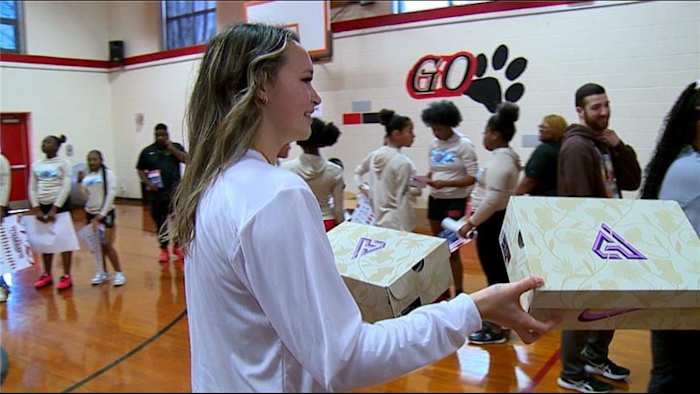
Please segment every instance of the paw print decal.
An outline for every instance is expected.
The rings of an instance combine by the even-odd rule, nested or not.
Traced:
[[[508,63],[508,49],[507,45],[500,45],[493,54],[491,63],[492,71],[499,71],[507,64],[505,71],[505,80],[501,77],[500,82],[498,77],[494,76],[485,76],[488,66],[488,62],[487,57],[483,54],[477,55],[477,67],[474,80],[464,94],[473,100],[485,106],[491,113],[495,113],[497,106],[503,101],[503,85],[508,85],[505,91],[505,101],[515,103],[523,96],[525,89],[524,85],[519,82],[515,82],[523,73],[527,65],[527,60],[522,57],[515,58]]]

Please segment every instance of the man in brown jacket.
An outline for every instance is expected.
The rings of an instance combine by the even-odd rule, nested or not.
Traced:
[[[558,195],[568,197],[622,198],[621,190],[636,190],[641,184],[641,170],[633,148],[623,143],[613,130],[608,129],[610,113],[609,101],[603,87],[589,82],[576,91],[576,108],[579,118],[579,124],[573,124],[567,128],[563,138],[558,161]],[[604,331],[562,331],[561,344],[562,370],[557,383],[562,387],[588,393],[608,392],[614,389],[612,385],[595,378],[591,375],[600,375],[613,380],[625,380],[631,371],[614,363],[608,357],[608,349],[614,334],[612,330]]]

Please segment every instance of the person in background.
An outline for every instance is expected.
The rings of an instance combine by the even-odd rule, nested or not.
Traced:
[[[44,138],[42,142],[42,151],[46,158],[34,162],[31,169],[29,187],[29,198],[32,208],[29,215],[36,215],[37,220],[46,223],[54,222],[57,214],[71,211],[70,204],[67,200],[71,189],[70,164],[66,159],[60,158],[57,154],[61,146],[68,139],[63,135],[57,137],[52,135]],[[62,290],[72,287],[71,269],[72,261],[72,251],[61,252],[64,274],[55,288]],[[35,288],[42,288],[52,284],[53,280],[51,275],[53,258],[53,253],[44,253],[42,256],[44,271],[34,284]]]
[[[321,100],[312,85],[313,66],[307,51],[299,43],[297,35],[288,29],[259,24],[236,24],[217,34],[206,47],[186,115],[193,158],[175,195],[176,216],[173,235],[186,247],[185,282],[191,351],[191,379],[193,392],[228,391],[290,392],[343,391],[384,382],[452,354],[464,344],[465,336],[480,326],[481,318],[494,320],[514,328],[528,344],[553,328],[556,321],[539,322],[523,310],[518,300],[522,293],[544,285],[542,278],[530,277],[513,284],[503,284],[440,303],[422,306],[402,317],[371,324],[363,323],[360,310],[339,274],[315,196],[301,178],[275,165],[277,153],[286,142],[309,139],[312,113]]]
[[[560,197],[622,198],[621,190],[636,190],[641,182],[641,170],[634,149],[621,141],[616,132],[608,128],[610,116],[610,103],[604,88],[596,83],[586,83],[575,92],[575,104],[579,122],[568,127],[563,137],[558,162],[557,190]],[[608,356],[609,347],[614,335],[614,330],[589,331],[585,330],[570,331],[563,329],[561,339],[562,370],[557,382],[560,387],[587,393],[609,392],[615,387],[592,376],[599,375],[612,380],[624,380],[630,375],[630,370],[612,362]]]
[[[7,213],[9,198],[11,187],[11,169],[10,164],[6,157],[0,152],[0,226],[2,223],[4,218]],[[8,284],[5,281],[2,275],[0,275],[0,302],[6,302],[10,291]]]
[[[645,181],[640,193],[642,199],[676,200],[687,216],[696,233],[700,237],[700,80],[687,86],[675,103],[666,118],[652,158],[645,171]],[[648,393],[664,393],[679,392],[694,385],[697,369],[692,362],[688,362],[688,355],[700,354],[700,331],[675,330],[671,331],[656,330],[651,333],[652,365],[651,376],[648,386]]]
[[[324,159],[320,153],[320,149],[334,145],[342,132],[332,123],[326,123],[317,118],[313,118],[311,125],[311,136],[307,139],[296,143],[303,149],[303,153],[297,158],[283,164],[283,168],[290,170],[301,177],[309,186],[316,197],[320,206],[325,229],[329,231],[344,220],[344,191],[345,187],[342,168]]]
[[[504,102],[498,106],[496,113],[490,117],[485,128],[483,142],[485,148],[492,153],[490,160],[482,169],[477,188],[483,199],[474,203],[475,211],[467,220],[465,225],[459,230],[460,235],[466,238],[468,233],[473,229],[477,229],[476,245],[480,263],[485,274],[489,285],[509,282],[508,276],[500,247],[499,237],[509,199],[514,192],[521,168],[519,156],[509,145],[516,131],[515,123],[519,116],[519,108],[515,104]],[[494,322],[485,321],[482,329],[468,336],[470,343],[482,345],[507,342],[510,332]]]
[[[398,115],[392,110],[384,109],[379,112],[380,123],[385,126],[387,144],[378,149],[372,154],[370,164],[370,199],[372,204],[376,226],[411,232],[415,227],[415,202],[416,196],[420,195],[421,190],[413,186],[411,179],[415,174],[415,167],[413,163],[406,155],[401,152],[402,148],[411,146],[415,138],[413,130],[414,126],[410,118]]]
[[[429,149],[429,180],[430,192],[428,200],[428,216],[432,233],[437,236],[442,230],[441,222],[446,218],[458,219],[465,216],[468,200],[473,187],[478,169],[478,163],[474,145],[469,138],[459,133],[456,129],[462,121],[462,116],[455,104],[445,100],[431,103],[422,113],[421,117],[424,124],[432,130],[434,136]],[[454,282],[453,297],[463,291],[463,265],[459,251],[457,250],[451,254],[450,259]]]
[[[114,246],[116,231],[114,201],[116,194],[117,179],[111,169],[105,166],[102,154],[99,150],[91,150],[87,156],[88,174],[78,173],[78,179],[80,186],[80,190],[87,199],[85,207],[87,225],[92,225],[94,229],[101,225],[105,227],[104,234],[104,240],[102,244],[102,255],[109,259],[115,272],[112,282],[115,287],[125,285],[126,279],[121,268],[118,254]],[[91,281],[92,285],[100,285],[109,279],[103,258],[102,264]]]
[[[539,127],[539,139],[541,142],[534,151],[527,162],[525,169],[525,175],[516,188],[515,195],[521,195],[528,194],[534,196],[557,196],[557,172],[558,156],[562,137],[567,127],[566,119],[553,113],[544,117]]]
[[[151,215],[155,223],[160,247],[159,261],[166,264],[170,259],[170,254],[168,250],[169,239],[168,234],[168,218],[173,213],[171,201],[174,192],[180,180],[180,163],[187,163],[188,156],[183,146],[170,140],[167,125],[160,123],[155,126],[154,135],[156,141],[141,151],[136,167],[140,178],[146,190],[146,197],[149,202]],[[183,258],[183,253],[175,241],[173,252],[179,260]]]

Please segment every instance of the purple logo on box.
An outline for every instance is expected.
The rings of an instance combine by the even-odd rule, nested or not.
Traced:
[[[648,259],[621,236],[612,230],[609,226],[602,222],[601,229],[598,233],[593,246],[592,249],[601,259],[611,259],[615,260],[619,259],[642,260]]]
[[[352,260],[382,249],[385,247],[385,241],[373,240],[365,237],[361,237],[358,242],[352,256]]]

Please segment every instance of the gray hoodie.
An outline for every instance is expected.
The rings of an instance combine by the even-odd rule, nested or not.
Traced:
[[[342,168],[335,164],[324,159],[320,156],[303,153],[297,158],[283,163],[282,167],[295,173],[307,182],[319,203],[324,221],[325,220],[335,219],[338,224],[344,220],[344,192],[345,184],[343,178],[343,172]]]
[[[479,170],[478,183],[472,195],[473,204],[475,211],[469,221],[478,226],[492,216],[495,212],[506,209],[510,197],[513,193],[517,185],[520,172],[522,168],[518,154],[511,147],[493,149],[491,158],[484,168]]]
[[[410,179],[415,173],[415,168],[411,160],[397,148],[389,146],[384,146],[374,151],[371,156],[369,164],[370,192],[372,204],[377,226],[405,231],[412,231],[415,227],[415,199],[421,190],[410,186]]]

